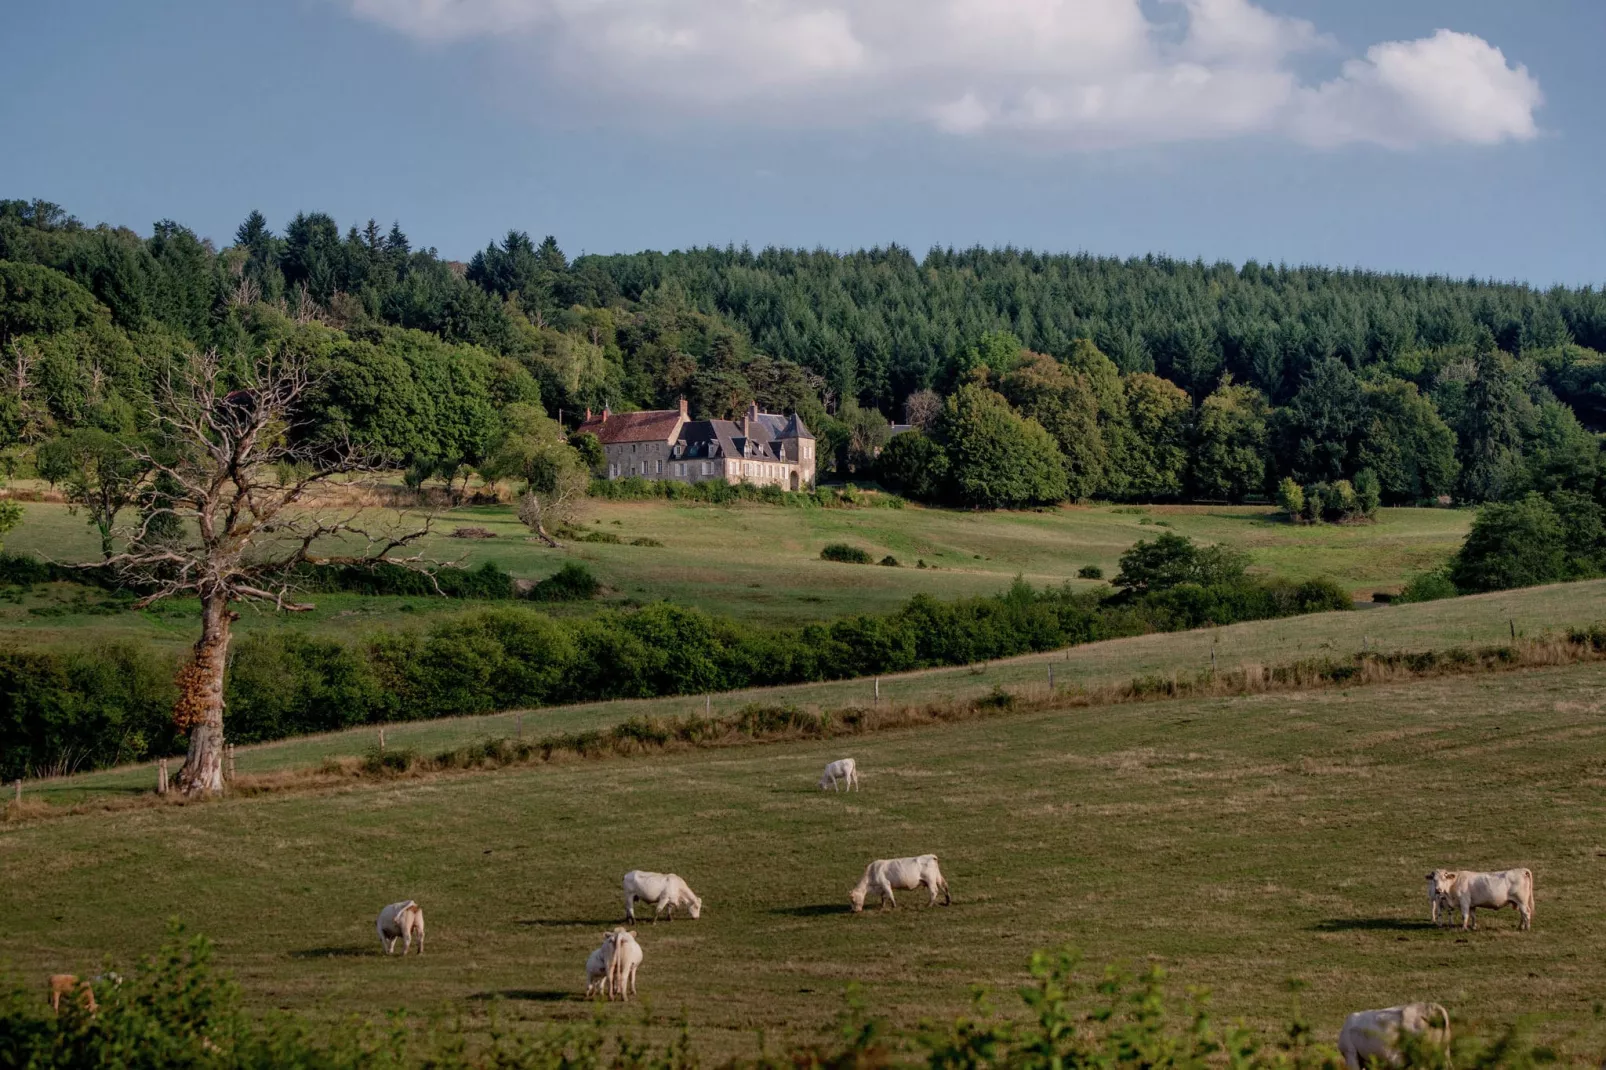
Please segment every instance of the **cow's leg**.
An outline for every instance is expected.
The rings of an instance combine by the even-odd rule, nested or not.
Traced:
[[[897,905],[890,884],[883,884],[879,889],[882,910],[895,909]]]
[[[424,932],[420,930],[417,937],[418,945],[418,954],[422,956],[424,949]]]
[[[626,909],[625,922],[630,923],[635,923],[634,904],[634,894],[626,894]]]

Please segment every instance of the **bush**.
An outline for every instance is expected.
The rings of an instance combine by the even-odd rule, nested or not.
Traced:
[[[1417,575],[1392,599],[1392,603],[1419,603],[1455,597],[1461,593],[1450,577],[1447,569]]]
[[[900,563],[896,557],[891,555],[887,555],[878,563],[882,566],[889,567],[901,567]]]
[[[843,543],[833,543],[825,546],[821,551],[820,556],[821,560],[855,564],[870,564],[873,560],[872,554],[858,547]]]
[[[600,589],[600,583],[587,567],[578,563],[571,562],[561,567],[557,572],[534,585],[529,594],[531,600],[541,602],[566,602],[587,601],[595,598]]]
[[[1305,506],[1305,495],[1302,487],[1292,479],[1285,477],[1279,484],[1277,494],[1277,501],[1280,508],[1287,514],[1290,519],[1296,521],[1303,518]]]
[[[1519,501],[1486,505],[1479,513],[1463,545],[1449,566],[1449,578],[1457,588],[1470,592],[1491,591],[1560,581],[1569,575],[1566,535],[1561,519],[1554,507],[1540,495],[1530,494]]]
[[[447,566],[426,570],[414,569],[387,561],[330,564],[303,564],[292,573],[292,581],[300,589],[311,592],[343,592],[374,596],[400,595],[414,597],[442,596],[477,600],[500,600],[516,598],[516,586],[512,575],[489,561],[471,570]]]
[[[1140,541],[1120,557],[1121,571],[1114,581],[1115,585],[1130,593],[1163,591],[1182,584],[1217,586],[1237,583],[1243,578],[1247,564],[1247,555],[1220,545],[1201,547],[1185,536],[1167,532],[1150,541]]]
[[[1101,566],[1089,564],[1081,567],[1078,571],[1078,577],[1083,579],[1096,580],[1101,580],[1105,577]]]

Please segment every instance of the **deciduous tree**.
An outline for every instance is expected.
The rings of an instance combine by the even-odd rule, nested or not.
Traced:
[[[316,447],[298,445],[294,427],[313,380],[303,359],[265,356],[248,367],[228,371],[214,350],[194,357],[157,386],[149,420],[151,444],[135,448],[139,463],[157,473],[167,491],[108,562],[131,586],[149,591],[137,604],[143,606],[184,593],[200,599],[202,632],[190,659],[180,668],[174,721],[189,734],[189,752],[178,778],[179,789],[189,796],[213,795],[222,791],[223,701],[224,678],[237,602],[256,602],[289,612],[313,607],[292,601],[294,568],[312,560],[312,550],[325,538],[344,535],[364,542],[364,558],[381,560],[427,532],[428,524],[411,533],[367,533],[356,525],[357,512],[335,517],[315,507],[309,496],[339,474],[367,470],[376,458],[328,441]],[[168,516],[184,525],[165,541],[148,538],[154,519]]]

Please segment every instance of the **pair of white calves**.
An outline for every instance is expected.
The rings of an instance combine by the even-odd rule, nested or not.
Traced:
[[[605,933],[602,945],[592,952],[586,963],[587,984],[585,994],[588,999],[596,994],[603,994],[610,1001],[617,998],[626,1002],[636,991],[636,975],[644,954],[634,931],[619,927]]]

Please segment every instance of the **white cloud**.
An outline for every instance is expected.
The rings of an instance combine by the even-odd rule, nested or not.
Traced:
[[[1372,47],[1364,60],[1349,60],[1339,78],[1313,89],[1301,91],[1296,106],[1295,132],[1314,144],[1328,146],[1363,140],[1400,148],[1427,142],[1464,142],[1489,146],[1509,139],[1526,140],[1538,135],[1533,113],[1544,101],[1538,83],[1523,66],[1510,67],[1501,51],[1476,36],[1441,29],[1433,37],[1407,42],[1389,42]]]
[[[428,43],[491,40],[540,73],[549,92],[609,100],[633,113],[716,115],[777,127],[917,122],[960,136],[991,132],[1078,148],[1269,134],[1327,148],[1361,141],[1398,148],[1438,143],[1489,144],[1538,136],[1534,114],[1543,99],[1536,79],[1479,37],[1443,30],[1428,38],[1377,44],[1326,83],[1306,84],[1292,66],[1301,53],[1334,53],[1338,46],[1308,21],[1278,15],[1250,0],[1165,0],[1152,18],[1138,0],[339,0],[356,14]]]

